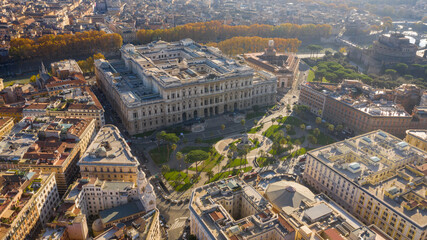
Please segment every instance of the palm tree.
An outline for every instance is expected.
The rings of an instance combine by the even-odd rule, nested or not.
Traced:
[[[322,114],[322,110],[320,108],[317,112],[320,117]]]
[[[177,146],[176,144],[172,144],[171,147],[172,152],[176,150]],[[170,156],[168,156],[169,158],[170,158]],[[170,160],[170,159],[169,159],[169,160]]]
[[[335,128],[336,127],[332,124],[329,124],[328,126],[328,130],[331,132],[333,132]]]
[[[322,119],[320,117],[316,117],[315,122],[315,123],[319,125],[320,123],[321,125]]]
[[[225,130],[226,126],[223,124],[221,124],[221,130]]]
[[[208,177],[208,182],[210,182],[210,180],[214,175],[213,171],[212,170],[208,170],[210,171],[206,172],[206,176]]]
[[[342,124],[339,124],[336,126],[336,130],[339,132],[343,130],[343,125]]]
[[[299,146],[302,144],[300,140],[298,139],[297,138],[294,142],[294,145],[298,146],[297,147],[297,152],[299,150]]]
[[[319,128],[315,128],[313,131],[314,136],[318,137],[320,135],[320,131]]]
[[[304,131],[306,127],[304,123],[300,125],[301,130],[303,130]]]
[[[313,144],[313,145],[317,144],[317,138],[313,135],[309,135],[308,138],[309,143]]]
[[[246,120],[244,119],[241,120],[241,125],[244,126],[245,130],[246,133],[246,128],[245,123],[246,125]]]
[[[181,165],[181,161],[183,160],[184,156],[181,152],[178,151],[176,154],[176,156],[175,156],[178,161],[180,162],[180,167]]]
[[[161,169],[162,173],[166,173],[170,171],[170,167],[167,165],[165,164],[161,166]]]

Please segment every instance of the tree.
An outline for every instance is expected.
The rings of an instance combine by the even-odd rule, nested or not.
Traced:
[[[116,33],[106,33],[102,31],[87,31],[85,32],[80,32],[72,34],[44,35],[36,40],[34,40],[23,38],[16,38],[11,40],[10,45],[9,55],[15,60],[33,59],[37,58],[46,59],[58,59],[70,58],[75,56],[90,55],[99,52],[115,52],[122,46],[122,37]]]
[[[340,132],[341,131],[343,130],[343,125],[342,124],[338,124],[336,127],[336,131]]]
[[[157,144],[158,148],[160,146],[160,142],[163,140],[163,136],[167,133],[164,131],[160,131],[162,132],[158,132],[156,135]]]
[[[322,110],[320,108],[317,112],[320,117],[322,114]],[[317,119],[317,118],[316,117],[316,119]]]
[[[301,130],[305,130],[306,126],[304,123],[300,125]]]
[[[296,139],[293,144],[297,146],[297,152],[298,150],[300,145],[302,144],[300,140],[298,139]]]
[[[226,126],[223,124],[221,124],[221,130],[225,130]]]
[[[403,76],[406,72],[408,68],[408,65],[404,63],[399,63],[395,65],[394,68],[399,74]]]
[[[347,52],[347,49],[345,47],[341,47],[339,50],[340,53],[343,54]]]
[[[315,123],[319,125],[320,123],[321,125],[322,119],[320,117],[316,117],[315,122]]]
[[[175,144],[179,141],[179,137],[177,137],[175,133],[167,133],[164,131],[162,131],[156,135],[157,140],[159,141],[163,140],[163,141],[167,142],[167,150],[168,158],[170,155],[170,151],[174,144],[176,150],[176,146]]]
[[[208,170],[210,171],[206,172],[206,176],[208,177],[208,182],[210,182],[210,180],[214,175],[213,171],[212,170]]]
[[[397,71],[394,69],[386,69],[385,72],[385,74],[389,75],[393,80],[395,80],[397,76]]]
[[[170,167],[168,165],[164,164],[161,166],[161,170],[163,174],[164,174],[170,171]]]
[[[320,131],[319,128],[315,128],[313,131],[314,136],[318,137],[320,135]]]
[[[314,144],[312,145],[317,144],[317,138],[313,135],[309,135],[308,138],[309,143]]]
[[[184,159],[184,155],[182,154],[183,153],[178,151],[176,154],[176,159],[180,162]]]
[[[292,125],[288,124],[286,124],[285,127],[287,132],[291,131],[292,127]]]
[[[336,127],[332,124],[329,124],[328,126],[328,130],[331,132],[333,132],[335,128]]]
[[[36,75],[32,75],[30,79],[30,82],[34,83],[34,81],[35,83],[37,79]]]
[[[198,172],[198,162],[201,161],[205,160],[209,158],[209,153],[206,152],[202,150],[191,150],[186,156],[186,161],[190,163],[196,162],[196,175]]]

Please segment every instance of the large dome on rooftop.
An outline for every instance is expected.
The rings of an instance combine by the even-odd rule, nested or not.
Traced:
[[[290,215],[293,211],[297,209],[306,201],[310,202],[314,201],[315,195],[306,187],[298,183],[289,181],[283,181],[272,183],[267,186],[265,193],[266,198],[270,201],[278,208],[288,215]]]

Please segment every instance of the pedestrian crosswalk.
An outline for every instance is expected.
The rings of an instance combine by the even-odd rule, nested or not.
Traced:
[[[175,221],[172,225],[169,230],[171,230],[184,227],[185,223],[186,217],[183,217],[175,219]]]

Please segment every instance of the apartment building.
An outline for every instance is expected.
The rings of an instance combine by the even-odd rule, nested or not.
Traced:
[[[3,199],[2,207],[0,211],[0,216],[2,223],[0,226],[0,239],[19,240],[28,238],[33,239],[35,238],[34,234],[39,227],[44,226],[52,215],[60,200],[54,173],[45,174],[29,171],[10,170],[0,173],[1,184],[1,199]]]
[[[27,117],[15,125],[10,134],[5,137],[0,143],[0,167],[3,169],[15,168],[24,169],[30,168],[47,173],[56,173],[55,177],[58,187],[59,194],[63,195],[70,184],[74,181],[78,174],[78,170],[77,163],[80,158],[95,135],[95,119],[89,119],[42,117]]]
[[[378,130],[310,151],[307,155],[306,169],[303,176],[304,181],[318,191],[326,194],[345,209],[354,215],[365,224],[374,224],[394,239],[425,239],[427,235],[426,185],[425,170],[427,153],[381,130]]]
[[[95,119],[96,128],[99,129],[105,124],[104,112],[105,112],[101,104],[92,91],[87,85],[82,87],[72,88],[66,88],[56,92],[55,96],[49,99],[43,98],[37,98],[31,102],[27,102],[27,105],[23,109],[22,113],[23,117],[53,116],[62,117],[85,118],[91,118]]]
[[[19,122],[22,119],[23,115],[23,108],[21,107],[17,107],[1,106],[0,109],[0,117],[9,117],[13,118],[15,123]]]
[[[101,128],[92,142],[78,163],[82,178],[93,177],[103,180],[108,180],[132,182],[136,182],[136,175],[137,177],[139,163],[137,159],[131,152],[130,148],[116,126],[112,125],[106,125]]]
[[[427,117],[421,107],[419,111],[416,106],[411,116],[404,107],[414,106],[412,102],[402,100],[404,92],[402,91],[403,87],[408,88],[408,86],[399,87],[396,91],[380,89],[375,89],[356,80],[346,80],[338,85],[334,84],[316,83],[306,83],[301,86],[299,104],[307,105],[312,113],[321,117],[328,122],[335,124],[342,124],[345,129],[356,134],[360,134],[380,129],[399,137],[403,138],[407,129],[420,129],[427,128]]]
[[[427,151],[427,130],[425,129],[410,129],[412,130],[407,130],[406,133],[405,141],[416,147],[417,147],[425,151]]]
[[[157,41],[146,45],[136,46],[129,44],[121,48],[121,60],[117,61],[95,60],[95,70],[98,84],[122,120],[125,127],[130,134],[135,134],[184,122],[194,118],[202,118],[239,110],[250,109],[254,106],[264,106],[274,104],[276,92],[277,79],[273,74],[263,71],[258,72],[247,66],[241,65],[234,60],[226,58],[217,48],[202,46],[189,39],[185,39],[180,41],[169,43],[162,41]]]
[[[67,201],[67,199],[63,199],[65,200],[56,209],[55,216],[52,221],[47,223],[45,228],[43,229],[42,234],[41,240],[61,240],[65,239],[76,240],[86,240],[89,236],[89,231],[87,219],[87,215],[82,213],[80,209],[76,207],[76,203]]]
[[[191,233],[196,235],[197,239],[219,240],[252,239],[256,240],[264,239],[268,240],[279,239],[287,239],[287,235],[296,232],[283,218],[273,211],[272,206],[266,199],[251,186],[237,178],[230,178],[225,180],[220,181],[196,188],[193,192],[189,202],[190,216],[190,223]]]
[[[1,117],[0,120],[0,139],[4,137],[3,136],[9,133],[12,129],[14,125],[14,118],[8,117]]]
[[[58,91],[55,96],[56,99],[53,101],[49,101],[46,110],[46,115],[51,116],[65,117],[82,118],[91,118],[95,119],[96,129],[99,130],[105,123],[104,110],[101,104],[95,95],[92,91],[89,86],[83,86],[85,87],[71,88],[67,89]]]
[[[324,194],[314,195],[307,187],[295,182],[282,180],[268,184],[265,190],[264,195],[273,206],[275,212],[282,213],[284,217],[291,227],[295,229],[295,237],[291,239],[302,240],[317,239],[321,240],[334,239],[346,239],[350,240],[361,239],[371,240],[378,239],[389,239],[387,238],[378,238],[384,234],[380,230],[374,226],[367,226],[358,220]],[[359,237],[363,234],[363,238]]]

